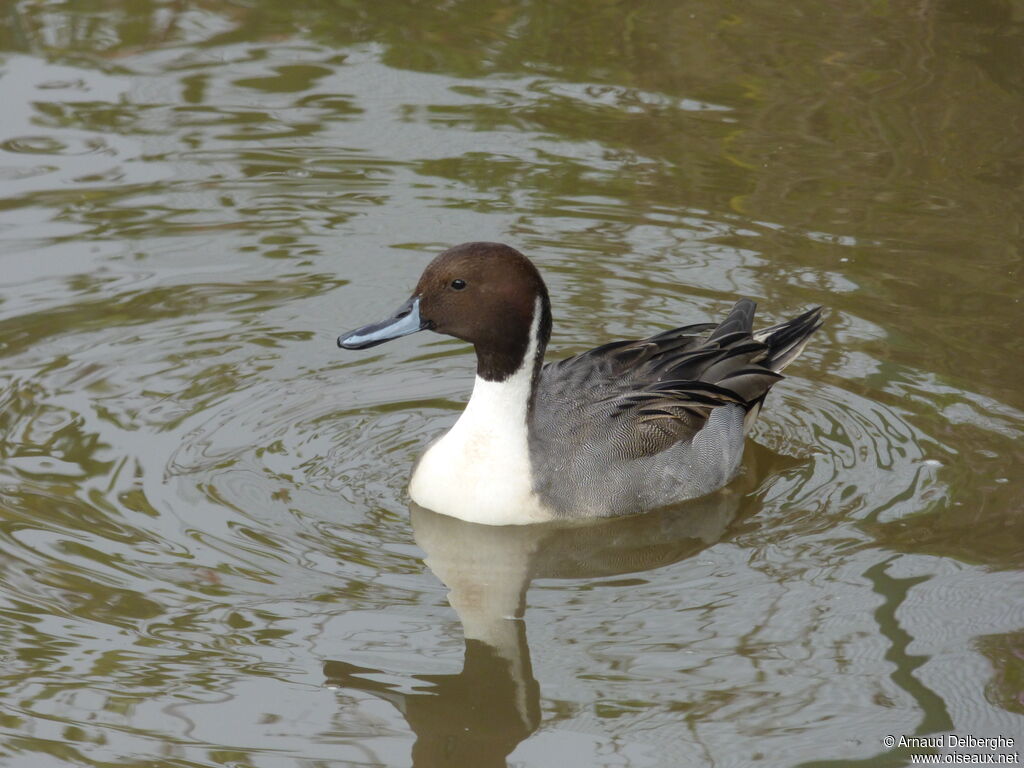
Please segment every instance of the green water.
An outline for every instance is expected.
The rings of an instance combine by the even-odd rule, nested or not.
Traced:
[[[1024,753],[1024,277],[1024,4],[992,1],[850,2],[368,2],[12,0],[0,4],[0,764],[5,768],[263,766],[904,766],[913,750],[885,748],[886,735],[1009,736]],[[463,344],[423,333],[361,354],[337,350],[334,337],[401,304],[430,256],[453,243],[479,239],[506,241],[533,257],[549,282],[556,320],[550,357],[721,315],[739,295],[757,299],[765,326],[821,303],[828,322],[773,394],[750,443],[744,478],[686,510],[579,528],[482,529],[409,507],[404,485],[416,455],[453,421],[472,384],[473,354]]]

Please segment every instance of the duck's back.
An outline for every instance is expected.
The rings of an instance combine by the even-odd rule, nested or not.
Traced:
[[[534,489],[546,505],[565,517],[593,517],[641,512],[710,493],[734,477],[742,459],[746,421],[752,420],[770,387],[781,377],[778,371],[796,357],[811,333],[820,325],[820,310],[813,310],[790,321],[754,334],[752,327],[755,303],[742,299],[720,325],[702,324],[682,327],[643,340],[616,342],[542,368],[530,415],[530,449]]]

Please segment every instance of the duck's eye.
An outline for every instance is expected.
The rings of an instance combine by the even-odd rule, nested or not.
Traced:
[[[450,284],[453,289],[457,290],[461,290],[465,288],[466,284],[465,280],[461,279],[454,279]]]

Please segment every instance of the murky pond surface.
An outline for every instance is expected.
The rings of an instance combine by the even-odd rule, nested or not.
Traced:
[[[370,2],[14,0],[0,5],[0,756],[3,766],[678,766],[905,765],[912,749],[886,749],[885,736],[952,734],[1024,740],[1024,302],[1024,5],[1007,2],[834,3]],[[474,358],[465,344],[424,334],[360,354],[335,349],[335,336],[400,304],[431,255],[459,241],[505,240],[533,257],[549,281],[556,319],[550,357],[719,315],[740,295],[758,299],[765,325],[822,303],[828,322],[769,399],[738,483],[681,511],[577,527],[479,528],[409,507],[404,487],[414,457],[453,421],[470,388]]]

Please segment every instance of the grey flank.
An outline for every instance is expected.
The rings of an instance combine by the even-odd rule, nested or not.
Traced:
[[[821,308],[815,308],[793,319],[756,333],[753,329],[754,301],[740,300],[722,323],[684,326],[643,340],[615,342],[543,367],[536,387],[528,428],[534,488],[544,503],[564,517],[610,516],[651,509],[707,494],[723,486],[736,474],[742,460],[747,414],[755,415],[771,386],[782,376],[778,372],[799,354],[810,335],[821,325]]]

